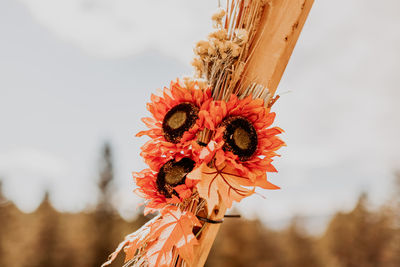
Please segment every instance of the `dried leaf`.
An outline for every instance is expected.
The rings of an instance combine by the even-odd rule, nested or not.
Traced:
[[[149,261],[157,266],[169,266],[172,260],[172,251],[174,247],[178,250],[179,255],[184,259],[187,264],[191,265],[194,257],[193,246],[197,244],[197,240],[193,233],[193,226],[201,226],[200,222],[193,213],[186,211],[182,212],[177,206],[167,206],[161,210],[162,219],[155,224],[153,224],[150,231],[151,232],[150,240],[156,239],[155,242],[148,246],[148,250],[146,254]]]
[[[242,199],[254,193],[254,186],[249,178],[247,177],[240,176],[236,170],[229,165],[222,167],[209,168],[206,164],[203,164],[186,176],[187,178],[199,181],[196,186],[200,196],[207,200],[208,212],[210,216],[212,211],[218,204],[220,198],[224,203],[228,209],[232,206],[232,202],[235,201],[239,202]],[[252,190],[242,186],[253,186]]]
[[[126,236],[124,241],[119,244],[117,248],[109,257],[108,261],[103,264],[102,267],[109,265],[113,262],[118,255],[123,248],[126,254],[125,262],[131,260],[135,255],[137,250],[145,246],[151,236],[149,234],[153,225],[158,223],[161,219],[160,215],[155,217],[149,221],[136,231]]]

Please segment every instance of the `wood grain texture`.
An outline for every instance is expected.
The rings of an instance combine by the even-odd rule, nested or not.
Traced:
[[[241,84],[245,87],[255,82],[268,88],[272,97],[275,93],[299,36],[311,8],[314,0],[270,0],[264,9],[260,23],[260,27],[257,33],[254,45],[251,49],[250,57],[246,64]],[[192,267],[200,267],[204,266],[213,243],[221,225],[219,224],[207,224],[199,240],[199,244],[195,248],[195,257],[196,261]],[[211,217],[211,219],[217,220],[222,219],[226,211],[225,207],[220,206],[218,212]]]
[[[221,225],[222,224],[213,224],[207,223],[201,234],[199,241],[199,245],[195,246],[194,250],[195,250],[195,260],[194,264],[189,267],[203,267],[208,257],[210,251],[215,239]],[[209,218],[213,220],[219,220],[223,219],[227,209],[222,205],[220,205],[219,209],[214,209],[213,214]]]
[[[315,0],[271,0],[264,9],[260,24],[260,29],[257,34],[254,45],[251,49],[251,53],[245,67],[242,80],[242,84],[244,88],[253,83],[261,84],[269,89],[271,96],[274,95],[302,29],[314,1]]]

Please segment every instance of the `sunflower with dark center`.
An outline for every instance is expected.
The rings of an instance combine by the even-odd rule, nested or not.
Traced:
[[[174,107],[168,111],[164,118],[162,125],[163,133],[166,140],[172,143],[178,143],[182,137],[184,133],[190,129],[195,123],[198,117],[199,108],[194,105],[190,103],[183,103]]]
[[[240,99],[235,95],[232,95],[228,101],[212,101],[199,115],[204,122],[207,128],[213,131],[212,139],[207,146],[202,148],[201,153],[194,153],[197,164],[203,162],[207,164],[212,161],[217,165],[232,165],[242,176],[251,177],[252,181],[255,181],[256,177],[264,177],[266,172],[277,172],[272,164],[273,158],[277,155],[275,151],[286,144],[277,136],[284,131],[278,127],[271,127],[275,117],[275,113],[271,112],[262,99],[254,99],[250,96]]]
[[[146,105],[152,116],[141,119],[149,129],[138,133],[137,136],[147,135],[151,138],[142,148],[141,155],[152,170],[158,171],[167,160],[174,159],[179,160],[192,154],[192,143],[196,142],[198,133],[204,126],[201,117],[201,113],[203,106],[212,101],[211,91],[206,84],[198,81],[189,81],[185,80],[184,82],[178,81],[171,82],[170,87],[163,90],[161,94],[151,96],[151,102]]]
[[[249,159],[253,156],[257,149],[258,141],[257,133],[254,127],[251,122],[245,118],[238,116],[234,117],[230,117],[224,120],[222,124],[226,128],[223,137],[225,142],[224,149],[230,151],[239,157],[240,161],[245,161]]]
[[[177,194],[174,189],[175,186],[185,183],[186,175],[192,171],[195,165],[194,161],[188,158],[184,158],[179,161],[171,160],[162,166],[157,175],[157,182],[156,180],[158,191],[163,194],[167,197],[171,197],[172,194],[178,195]]]
[[[161,208],[169,204],[175,204],[183,202],[192,195],[195,184],[190,179],[186,179],[186,175],[191,172],[195,165],[195,162],[189,158],[184,158],[181,160],[172,160],[168,161],[157,171],[150,169],[146,169],[140,172],[134,172],[133,177],[137,186],[135,191],[139,196],[149,200],[146,204],[145,212],[152,212]]]

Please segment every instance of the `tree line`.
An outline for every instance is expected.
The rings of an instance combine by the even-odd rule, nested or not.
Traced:
[[[268,267],[314,266],[373,267],[377,266],[394,267],[400,266],[400,174],[398,174],[399,190],[388,203],[375,210],[370,210],[367,195],[362,194],[353,210],[349,212],[338,212],[333,216],[322,235],[316,236],[307,233],[299,220],[294,219],[286,229],[278,231],[270,229],[258,220],[234,219],[226,219],[222,226],[206,263],[206,267],[239,267],[243,266]],[[85,267],[100,266],[126,235],[134,231],[149,219],[140,215],[134,220],[129,222],[122,219],[111,203],[113,173],[112,152],[109,144],[105,144],[102,151],[102,159],[98,183],[101,193],[97,206],[94,210],[77,213],[62,213],[52,207],[48,194],[35,212],[28,214],[21,212],[13,203],[2,196],[0,187],[0,266],[21,267],[61,267],[74,266]],[[113,266],[123,266],[122,255]]]

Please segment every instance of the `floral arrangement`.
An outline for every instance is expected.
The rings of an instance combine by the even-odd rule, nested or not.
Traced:
[[[127,236],[104,265],[110,264],[122,249],[126,255],[126,266],[192,266],[199,256],[196,251],[202,242],[212,243],[214,238],[206,236],[207,226],[222,223],[226,209],[231,207],[234,201],[239,202],[244,198],[254,194],[257,187],[265,189],[278,189],[279,187],[269,182],[267,174],[277,171],[271,163],[277,155],[276,151],[286,144],[278,137],[284,130],[272,126],[276,114],[270,110],[278,97],[274,97],[274,91],[255,81],[248,80],[249,63],[254,55],[257,43],[261,35],[259,30],[263,15],[271,5],[271,1],[261,0],[228,0],[225,9],[220,8],[212,17],[215,30],[209,35],[207,40],[198,42],[194,50],[196,55],[192,63],[195,69],[195,77],[189,78],[177,79],[157,94],[153,94],[147,108],[152,116],[142,119],[148,129],[137,133],[137,137],[147,135],[151,139],[142,146],[141,155],[149,168],[132,174],[137,187],[136,192],[146,200],[144,214],[153,213],[158,214],[137,231]],[[206,248],[201,253],[209,254]],[[204,238],[212,239],[205,242]]]

